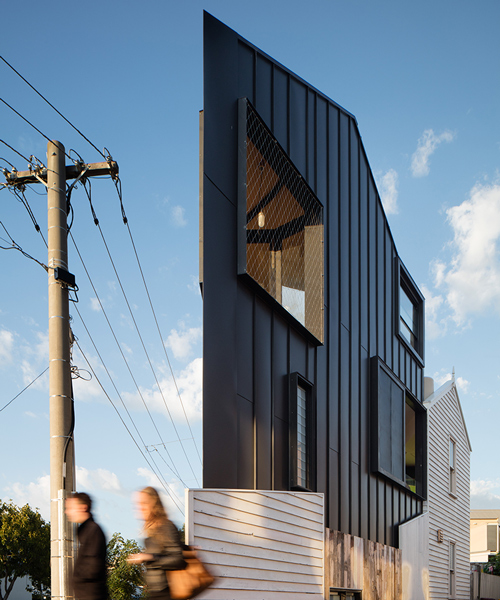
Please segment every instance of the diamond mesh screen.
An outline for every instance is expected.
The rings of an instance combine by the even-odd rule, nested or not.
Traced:
[[[246,153],[246,272],[319,340],[323,342],[323,219],[322,206],[251,105],[247,102]]]

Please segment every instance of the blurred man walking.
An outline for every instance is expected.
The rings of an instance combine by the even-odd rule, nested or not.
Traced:
[[[91,511],[92,503],[91,498],[85,493],[73,493],[66,501],[66,514],[69,521],[78,524],[78,549],[73,571],[72,586],[76,600],[107,600],[106,574],[106,541],[102,529],[93,519]]]

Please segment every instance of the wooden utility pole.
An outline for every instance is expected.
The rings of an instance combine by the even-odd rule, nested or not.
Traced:
[[[69,272],[67,242],[67,202],[66,179],[78,179],[101,175],[118,176],[118,165],[113,161],[89,164],[80,163],[65,167],[65,148],[59,141],[49,141],[47,148],[47,168],[38,168],[22,172],[13,171],[5,174],[8,185],[22,187],[28,184],[43,183],[47,188],[48,218],[48,291],[49,317],[50,433],[51,561],[51,595],[54,600],[66,600],[72,597],[70,578],[75,553],[74,526],[67,521],[65,514],[65,498],[75,490],[74,427],[74,413],[71,374],[71,354],[72,336],[69,311],[69,288],[75,288],[75,277]]]

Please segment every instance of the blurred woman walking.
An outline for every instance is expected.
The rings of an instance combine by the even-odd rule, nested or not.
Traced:
[[[137,493],[136,504],[140,516],[144,521],[145,545],[145,553],[129,554],[128,561],[133,564],[144,563],[146,568],[147,593],[151,600],[171,600],[166,573],[169,570],[177,570],[185,568],[182,546],[177,528],[168,518],[157,490],[149,486]]]

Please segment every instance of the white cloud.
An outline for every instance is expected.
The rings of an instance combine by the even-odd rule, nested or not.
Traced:
[[[90,300],[90,306],[91,310],[98,312],[101,311],[101,305],[97,297],[91,297]]]
[[[379,191],[386,215],[393,214],[398,214],[398,208],[397,202],[398,198],[398,174],[394,169],[390,169],[383,175],[379,174],[377,181]]]
[[[178,205],[173,207],[172,208],[171,213],[173,222],[176,227],[183,227],[187,225],[187,222],[185,218],[185,210],[182,206]]]
[[[442,369],[441,371],[434,373],[433,378],[438,388],[445,383],[451,380],[453,376],[451,372],[446,372]],[[455,383],[458,391],[462,392],[467,393],[470,385],[469,381],[462,377],[455,377]]]
[[[185,359],[191,354],[193,345],[201,338],[202,334],[201,328],[190,328],[179,331],[175,329],[172,329],[165,343],[166,347],[172,349],[175,359]]]
[[[427,340],[433,340],[445,334],[447,328],[446,319],[440,319],[440,309],[443,307],[444,299],[440,294],[434,295],[425,284],[421,286],[421,290],[425,298],[425,332]]]
[[[454,139],[455,134],[449,131],[444,131],[441,135],[436,135],[432,129],[426,129],[418,141],[417,149],[412,156],[411,170],[414,177],[422,177],[429,174],[429,161],[430,157],[436,150],[439,145],[443,142],[450,142]]]
[[[12,356],[14,341],[14,337],[12,332],[2,329],[0,332],[0,365],[10,363],[12,360]]]
[[[191,275],[191,280],[189,284],[187,284],[187,286],[189,290],[196,293],[197,295],[200,294],[200,287],[199,276],[197,275]]]
[[[46,521],[50,520],[50,475],[45,475],[37,478],[36,482],[31,482],[27,484],[23,484],[18,482],[12,484],[3,489],[16,505],[21,506],[28,504],[33,508],[38,508],[41,514]]]
[[[76,488],[80,491],[91,491],[102,490],[120,494],[124,493],[123,489],[117,475],[105,469],[99,468],[95,470],[91,470],[76,466]]]
[[[464,326],[468,314],[483,313],[493,308],[500,311],[500,184],[486,185],[477,184],[471,191],[469,199],[460,204],[447,210],[448,221],[454,232],[454,238],[451,244],[454,254],[448,266],[441,262],[435,262],[435,286],[445,288],[447,304],[451,308],[456,325]]]
[[[173,381],[172,377],[165,376],[160,382],[161,394],[156,386],[152,389],[140,388],[141,394],[150,410],[163,414],[168,418],[165,406],[165,401],[174,420],[185,422],[184,410],[190,421],[201,419],[202,396],[202,358],[196,358],[183,370],[176,377],[177,388]],[[144,405],[138,393],[123,392],[122,396],[127,405],[142,410]],[[177,392],[178,387],[182,402],[182,405]]]
[[[493,508],[497,509],[500,503],[500,479],[494,480],[474,480],[470,482],[470,491],[471,509],[482,509]]]

